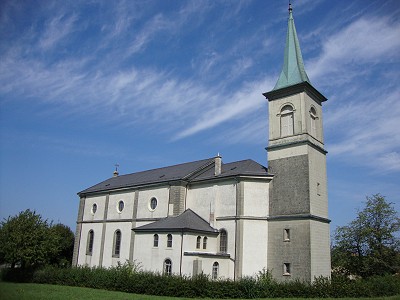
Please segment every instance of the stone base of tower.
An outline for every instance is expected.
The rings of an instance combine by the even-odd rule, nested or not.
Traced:
[[[268,268],[272,273],[273,277],[279,281],[296,280],[311,282],[318,276],[330,277],[331,272],[330,255],[329,224],[319,221],[307,219],[301,219],[301,216],[285,216],[269,223],[269,227],[268,234],[269,238],[268,243]]]

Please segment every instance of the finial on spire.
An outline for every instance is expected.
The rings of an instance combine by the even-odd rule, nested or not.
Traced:
[[[289,0],[289,8],[288,9],[290,14],[292,11],[291,1]]]
[[[117,162],[115,165],[115,171],[113,173],[114,177],[117,177],[119,174],[118,169],[119,165]]]

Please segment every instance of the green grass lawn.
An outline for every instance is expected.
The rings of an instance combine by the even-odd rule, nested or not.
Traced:
[[[178,298],[130,294],[126,293],[101,290],[77,287],[62,286],[43,284],[27,284],[0,282],[0,300],[11,300],[15,299],[22,300],[33,300],[37,299],[44,300],[71,299],[99,300],[97,299],[106,300],[108,299],[113,300],[179,300],[195,300],[191,298]],[[400,299],[400,294],[399,296],[380,298],[374,298],[372,299],[389,299],[391,300]],[[372,298],[357,298],[358,300],[366,299],[371,300]],[[290,299],[295,300],[295,297]]]

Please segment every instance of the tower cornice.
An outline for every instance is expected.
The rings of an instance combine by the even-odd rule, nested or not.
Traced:
[[[323,102],[327,100],[327,98],[323,95],[308,82],[303,82],[296,84],[278,89],[277,90],[273,90],[262,94],[270,101],[283,98],[289,96],[303,92],[305,92],[312,97],[315,101],[319,102]]]

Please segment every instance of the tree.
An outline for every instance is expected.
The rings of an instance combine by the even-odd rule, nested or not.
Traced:
[[[19,266],[22,268],[33,268],[53,262],[58,262],[58,258],[61,252],[68,248],[64,243],[70,243],[71,237],[64,233],[66,230],[63,225],[52,226],[52,223],[42,219],[42,217],[34,211],[28,209],[13,217],[9,217],[0,223],[0,263],[9,263],[11,267]]]
[[[74,234],[68,226],[61,224],[57,224],[51,227],[52,232],[56,237],[58,241],[59,249],[58,253],[51,259],[50,263],[58,265],[63,267],[70,266],[72,262],[73,251],[74,245]]]
[[[332,265],[337,269],[343,270],[348,274],[358,275],[365,277],[375,275],[394,274],[400,270],[400,242],[396,234],[400,229],[400,220],[392,203],[387,203],[385,197],[377,194],[367,198],[364,209],[358,212],[355,220],[351,221],[348,225],[337,228],[334,236],[335,244],[332,250]]]

